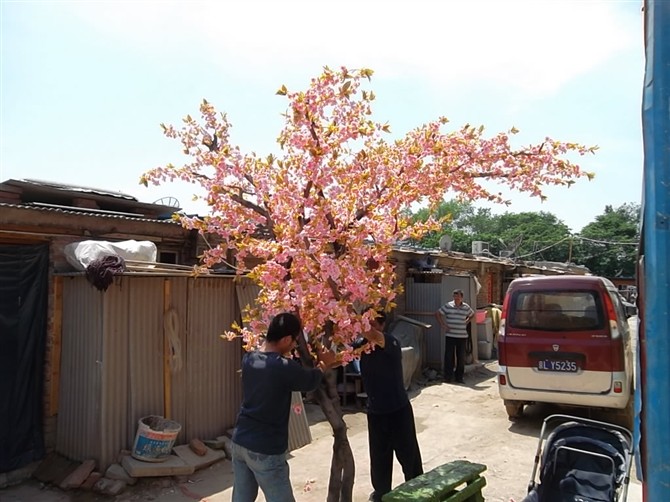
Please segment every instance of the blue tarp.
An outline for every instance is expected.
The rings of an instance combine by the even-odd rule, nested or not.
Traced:
[[[639,351],[641,364],[638,388],[641,392],[641,429],[636,432],[640,440],[642,472],[645,486],[645,500],[653,502],[670,500],[670,324],[668,291],[670,287],[669,267],[670,233],[670,29],[670,1],[645,0],[645,40],[646,62],[642,109],[644,146],[643,203],[641,254],[644,264],[638,279],[640,283],[642,296],[641,314],[642,326]]]

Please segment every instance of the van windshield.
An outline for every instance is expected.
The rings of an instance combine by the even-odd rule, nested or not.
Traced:
[[[512,298],[508,320],[510,326],[516,328],[550,331],[579,331],[604,329],[604,316],[598,300],[598,293],[594,291],[587,291],[543,290],[541,291],[519,291]]]

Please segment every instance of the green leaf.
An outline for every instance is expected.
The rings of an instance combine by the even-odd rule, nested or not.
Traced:
[[[288,91],[285,85],[282,85],[280,89],[276,92],[276,95],[286,95]]]

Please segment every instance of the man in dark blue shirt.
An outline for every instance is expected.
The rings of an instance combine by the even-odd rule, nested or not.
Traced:
[[[335,354],[327,351],[319,355],[319,362],[317,368],[304,368],[299,363],[283,356],[294,348],[297,338],[302,332],[300,321],[294,314],[282,313],[273,318],[268,329],[264,343],[258,350],[245,353],[242,363],[243,400],[232,439],[232,456],[234,476],[233,502],[252,502],[256,500],[259,485],[268,502],[294,502],[286,454],[288,447],[288,427],[290,411],[291,394],[294,390],[303,392],[313,390],[319,385],[324,371],[335,364]]]
[[[396,338],[384,332],[386,316],[383,312],[376,312],[376,319],[371,324],[371,330],[363,335],[372,347],[371,351],[362,353],[360,361],[362,379],[368,398],[367,416],[371,475],[371,480],[374,490],[369,500],[379,502],[384,494],[391,490],[394,452],[402,468],[406,481],[423,474],[421,454],[418,444],[412,407],[405,389],[403,379],[401,347]]]

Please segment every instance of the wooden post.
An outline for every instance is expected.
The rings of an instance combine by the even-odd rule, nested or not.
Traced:
[[[571,236],[569,239],[569,245],[568,258],[567,262],[568,264],[571,262],[572,258],[572,253],[573,239]]]
[[[164,384],[163,388],[164,400],[164,404],[163,417],[170,419],[171,417],[171,375],[170,362],[172,355],[168,334],[165,325],[165,316],[171,307],[171,283],[169,278],[164,279],[164,288],[163,292],[164,302],[163,344],[163,372]]]
[[[59,276],[54,276],[53,303],[52,343],[50,349],[50,386],[49,397],[48,416],[55,416],[58,412],[61,356],[62,336],[63,281],[63,278]]]

